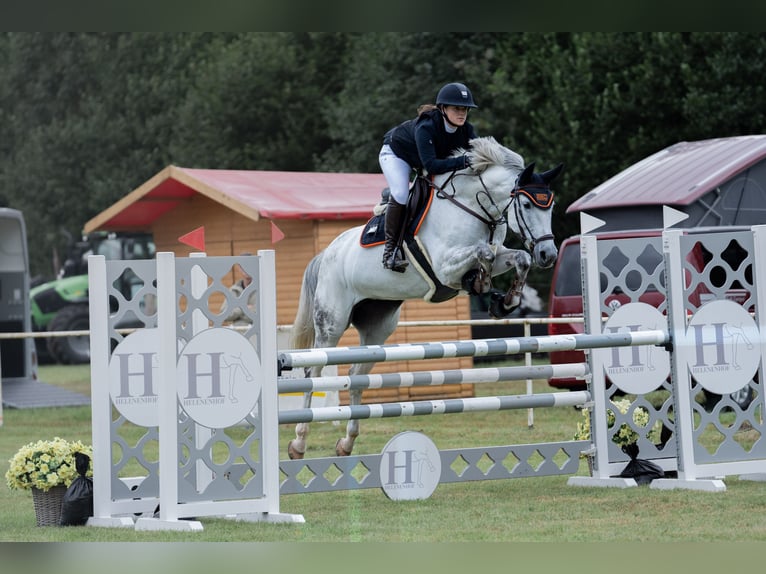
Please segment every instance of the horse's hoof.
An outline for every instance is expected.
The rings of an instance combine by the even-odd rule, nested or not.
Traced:
[[[471,269],[463,277],[461,283],[462,289],[470,295],[478,295],[483,292],[482,285],[485,279],[484,275],[480,269]]]
[[[335,447],[335,451],[337,456],[350,456],[351,454],[351,450],[347,451],[343,448],[342,443],[343,439],[341,437],[336,443]]]
[[[490,291],[489,313],[493,318],[500,319],[505,317],[518,307],[519,305],[506,308],[504,304],[505,295],[501,292],[497,290]]]
[[[304,458],[304,452],[300,452],[296,450],[293,446],[293,441],[290,441],[287,447],[288,455],[291,460],[302,459]]]

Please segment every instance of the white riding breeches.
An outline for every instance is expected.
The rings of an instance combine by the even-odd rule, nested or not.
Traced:
[[[379,154],[379,162],[389,187],[391,195],[396,202],[400,204],[405,204],[408,198],[410,186],[410,176],[413,168],[405,161],[396,155],[389,145],[383,145]]]

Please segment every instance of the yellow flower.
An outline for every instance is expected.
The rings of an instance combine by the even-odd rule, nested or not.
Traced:
[[[9,461],[10,465],[5,475],[7,486],[12,489],[30,489],[34,487],[46,491],[55,486],[60,485],[69,486],[76,477],[75,453],[80,452],[93,459],[92,447],[79,441],[70,442],[56,436],[53,440],[47,441],[41,440],[22,446]],[[87,476],[92,476],[92,468],[88,469]]]
[[[622,423],[617,432],[612,437],[612,441],[621,446],[626,446],[635,443],[639,437],[638,433],[626,423]],[[583,417],[582,421],[577,423],[576,432],[572,440],[590,440],[590,411],[586,408],[581,410]],[[650,419],[648,411],[643,406],[638,406],[633,410],[632,417],[635,426],[644,428],[648,426]],[[632,404],[629,399],[625,398],[609,402],[622,414],[627,414]],[[659,440],[661,421],[656,421],[648,436],[649,440],[656,444]],[[607,408],[607,425],[610,429],[614,426],[616,419],[614,410]]]

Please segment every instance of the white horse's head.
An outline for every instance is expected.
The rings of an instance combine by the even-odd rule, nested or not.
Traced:
[[[533,258],[534,263],[539,267],[548,268],[554,264],[558,254],[552,231],[553,193],[548,185],[562,172],[563,164],[543,173],[534,173],[534,162],[525,168],[523,157],[500,144],[492,136],[471,140],[471,150],[458,152],[468,154],[471,165],[470,169],[478,175],[482,185],[498,205],[509,205],[506,217],[509,227],[520,239]]]

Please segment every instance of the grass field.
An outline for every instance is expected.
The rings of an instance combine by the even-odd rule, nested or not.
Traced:
[[[428,500],[392,502],[378,489],[281,497],[281,511],[304,515],[306,524],[254,524],[202,517],[203,532],[136,532],[131,529],[36,527],[30,492],[0,488],[0,540],[7,542],[316,542],[320,543],[455,542],[613,543],[642,542],[661,543],[762,542],[766,539],[765,484],[728,477],[726,493],[652,490],[645,486],[629,489],[580,488],[567,486],[567,476],[440,485]],[[441,448],[530,443],[570,439],[581,414],[572,407],[534,410],[534,427],[527,426],[527,410],[383,419],[362,421],[355,454],[377,453],[393,435],[404,430],[421,430]],[[22,445],[38,439],[57,436],[91,442],[91,415],[89,406],[4,411],[4,425],[0,430],[0,471],[4,477],[10,456]],[[42,367],[41,379],[89,394],[89,367],[55,367]],[[329,456],[342,428],[330,423],[312,424],[308,456]],[[525,383],[477,385],[477,395],[525,393]],[[290,425],[280,428],[281,454],[294,431]],[[536,381],[535,392],[553,392],[545,381]],[[583,460],[578,473],[587,474],[587,466]]]

